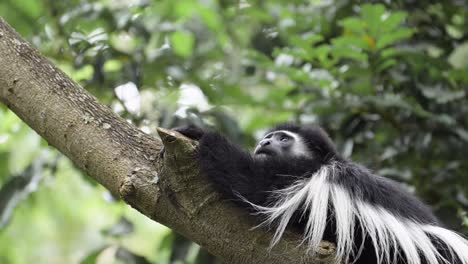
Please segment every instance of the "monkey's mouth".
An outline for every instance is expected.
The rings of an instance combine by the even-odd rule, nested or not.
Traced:
[[[254,154],[257,155],[259,155],[272,156],[276,154],[275,152],[269,149],[265,148],[260,148],[256,150]]]

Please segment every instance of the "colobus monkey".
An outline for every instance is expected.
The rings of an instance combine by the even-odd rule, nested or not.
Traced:
[[[468,241],[454,232],[442,227],[429,208],[395,182],[374,174],[364,167],[342,157],[328,136],[321,128],[300,126],[292,124],[284,124],[271,129],[259,142],[252,155],[233,144],[216,132],[206,132],[195,126],[182,127],[176,130],[186,136],[199,141],[198,154],[201,169],[213,182],[217,190],[250,212],[260,216],[263,224],[274,226],[275,232],[272,241],[273,246],[279,241],[287,227],[302,232],[304,241],[312,253],[316,251],[321,240],[327,240],[337,244],[336,263],[348,263],[371,264],[375,263],[420,264],[468,264]]]

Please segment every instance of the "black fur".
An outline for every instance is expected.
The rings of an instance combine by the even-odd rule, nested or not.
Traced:
[[[273,157],[263,160],[255,160],[249,153],[238,146],[229,142],[227,139],[218,133],[209,131],[204,133],[200,128],[196,128],[192,125],[185,128],[176,128],[175,130],[189,138],[196,139],[194,136],[203,135],[198,139],[199,143],[198,154],[201,165],[202,172],[213,180],[217,189],[235,202],[244,207],[251,209],[247,204],[239,199],[238,194],[239,194],[251,202],[258,205],[268,205],[270,191],[283,188],[289,185],[300,177],[308,177],[312,173],[319,169],[322,163],[306,158],[298,158],[290,160],[283,160],[280,158]]]
[[[271,157],[267,159],[256,159],[250,154],[239,147],[229,142],[226,138],[215,132],[206,132],[194,126],[175,129],[189,138],[199,140],[198,154],[202,172],[211,178],[217,190],[221,192],[224,196],[249,211],[253,210],[250,204],[243,202],[238,195],[242,196],[255,205],[268,206],[272,199],[271,191],[285,188],[300,178],[310,177],[322,166],[333,162],[338,164],[337,174],[332,181],[348,190],[352,197],[358,195],[363,198],[365,202],[385,208],[393,214],[423,224],[431,224],[438,225],[438,221],[429,208],[412,195],[407,192],[397,183],[391,180],[375,175],[367,169],[350,161],[343,159],[328,136],[321,128],[300,126],[288,123],[276,127],[269,131],[284,130],[296,133],[301,136],[308,148],[312,153],[312,157],[302,157],[285,160],[277,157]],[[376,258],[372,244],[366,239],[365,248],[356,263],[361,264],[376,263]],[[324,235],[324,239],[335,242],[335,232],[333,212],[330,212],[327,228]],[[305,219],[301,219],[302,212],[297,212],[295,220],[291,223],[291,227],[302,231]],[[358,235],[362,233],[357,229],[356,246],[360,245],[363,238]],[[398,263],[406,263],[401,257]],[[441,251],[442,255],[448,256],[447,252]]]

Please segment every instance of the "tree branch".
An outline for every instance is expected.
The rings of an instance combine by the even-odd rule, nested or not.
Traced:
[[[71,159],[76,166],[145,215],[169,227],[196,242],[213,254],[222,258],[225,263],[322,263],[333,262],[334,244],[324,242],[319,252],[313,258],[308,254],[303,246],[298,246],[301,240],[300,234],[288,233],[282,241],[272,250],[268,250],[271,235],[263,230],[250,228],[258,224],[241,210],[223,201],[212,189],[207,178],[200,174],[194,154],[196,143],[173,131],[162,129],[157,129],[166,149],[163,160],[158,154],[163,146],[161,142],[144,133],[115,114],[107,107],[102,105],[92,96],[41,55],[18,35],[4,20],[0,18],[0,100],[49,143]]]

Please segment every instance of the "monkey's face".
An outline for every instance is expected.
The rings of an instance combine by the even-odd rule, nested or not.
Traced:
[[[254,151],[254,157],[257,158],[279,157],[283,158],[294,157],[311,157],[311,154],[303,140],[301,136],[295,133],[285,130],[277,130],[279,131],[274,131],[267,134],[260,140],[256,147]]]

